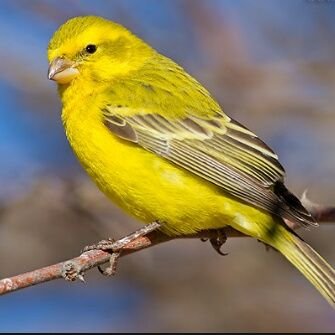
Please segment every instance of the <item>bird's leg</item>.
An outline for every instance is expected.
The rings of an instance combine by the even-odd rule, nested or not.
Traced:
[[[116,274],[117,263],[121,253],[124,248],[129,244],[137,239],[146,235],[156,230],[161,227],[161,223],[157,220],[152,223],[148,224],[136,231],[117,241],[111,238],[104,240],[99,241],[97,244],[86,246],[83,251],[84,252],[91,250],[98,250],[107,251],[111,253],[110,262],[109,266],[105,269],[98,267],[99,271],[106,276],[110,276]]]
[[[92,250],[99,250],[115,252],[120,250],[130,243],[139,238],[140,237],[144,236],[161,227],[161,223],[157,220],[152,223],[148,224],[134,232],[117,241],[116,242],[114,238],[109,238],[106,240],[102,240],[100,241],[96,244],[90,245],[85,247],[82,252],[84,252]]]
[[[229,254],[221,251],[221,248],[223,244],[227,241],[227,237],[224,231],[225,230],[219,229],[217,230],[216,231],[216,235],[215,237],[207,238],[201,238],[201,241],[206,242],[208,239],[215,251],[219,253],[220,255],[225,256]]]
[[[116,274],[117,261],[121,254],[122,250],[127,248],[128,245],[156,230],[161,226],[161,222],[156,221],[152,223],[145,226],[131,234],[127,235],[127,236],[116,241],[110,238],[106,240],[103,240],[94,245],[89,246],[85,247],[82,253],[92,250],[102,250],[111,253],[110,260],[109,258],[110,265],[104,270],[98,267],[99,271],[105,275],[110,276]],[[70,261],[64,263],[62,270],[62,276],[65,280],[70,281],[74,281],[78,279],[84,282],[84,270],[79,265],[74,262],[70,260]],[[139,247],[141,247],[140,242],[139,243]]]

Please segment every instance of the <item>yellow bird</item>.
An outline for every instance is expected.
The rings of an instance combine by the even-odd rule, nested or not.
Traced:
[[[194,233],[207,229],[218,229],[228,225],[273,247],[285,256],[320,292],[330,304],[335,305],[335,273],[333,268],[313,249],[286,226],[284,219],[306,226],[318,224],[300,202],[284,185],[285,172],[275,153],[252,132],[225,114],[219,105],[202,85],[172,60],[162,55],[121,25],[100,17],[88,16],[72,18],[56,31],[48,46],[49,78],[56,81],[63,105],[62,118],[68,140],[83,167],[103,192],[128,213],[147,223],[157,220],[164,222],[161,228],[165,233],[174,236]]]

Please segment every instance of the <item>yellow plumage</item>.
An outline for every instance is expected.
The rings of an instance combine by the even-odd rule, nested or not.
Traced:
[[[314,220],[295,197],[283,185],[284,171],[276,156],[255,134],[227,116],[205,88],[173,61],[161,55],[122,26],[98,17],[79,17],[68,21],[56,32],[49,45],[48,56],[50,63],[49,78],[58,81],[63,105],[62,118],[68,139],[81,164],[103,192],[127,212],[146,223],[158,220],[165,222],[162,229],[170,235],[190,234],[201,230],[221,228],[227,224],[276,248],[309,279],[332,305],[335,300],[334,270],[312,249],[286,227],[282,218],[303,224],[315,224]]]

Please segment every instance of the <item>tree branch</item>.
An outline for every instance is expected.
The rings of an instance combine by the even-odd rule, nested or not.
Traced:
[[[68,280],[73,280],[78,279],[83,280],[83,274],[90,269],[109,262],[111,258],[111,253],[100,250],[90,250],[73,259],[52,265],[29,272],[0,280],[0,295],[4,294],[28,287],[60,278],[65,278]],[[218,236],[218,230],[209,230],[200,232],[196,234],[173,237],[168,236],[157,230],[151,232],[144,236],[136,236],[133,240],[134,234],[131,234],[114,242],[116,244],[122,245],[122,251],[119,256],[122,257],[133,253],[177,238],[216,239]],[[320,223],[335,221],[335,207],[326,206],[315,204],[308,200],[305,194],[302,197],[302,201],[305,206],[318,221]],[[247,236],[228,226],[220,230],[225,237],[240,237]],[[291,224],[294,229],[298,228]]]

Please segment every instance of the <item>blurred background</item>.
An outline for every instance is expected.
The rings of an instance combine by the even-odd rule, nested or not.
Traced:
[[[74,157],[65,138],[60,118],[61,108],[54,83],[47,80],[46,48],[50,38],[59,25],[71,17],[81,15],[101,15],[125,25],[160,51],[180,63],[206,86],[224,107],[227,113],[253,130],[277,152],[287,171],[287,183],[298,196],[308,187],[310,199],[318,203],[335,204],[335,42],[335,0],[309,0],[259,1],[243,0],[181,0],[47,1],[1,0],[0,5],[0,158],[0,278],[6,277],[75,257],[84,246],[110,236],[119,237],[137,229],[138,223],[121,212],[102,195],[85,175]],[[253,239],[229,239],[223,249],[230,256],[222,257],[215,253],[208,244],[197,240],[170,242],[122,259],[116,278],[104,278],[94,270],[86,275],[87,284],[56,281],[27,289],[0,298],[0,331],[138,331],[184,331],[323,332],[335,330],[335,316],[333,311],[311,285],[283,258],[275,251],[266,252],[264,246]],[[318,229],[302,232],[305,239],[335,266],[335,226],[323,225]]]

